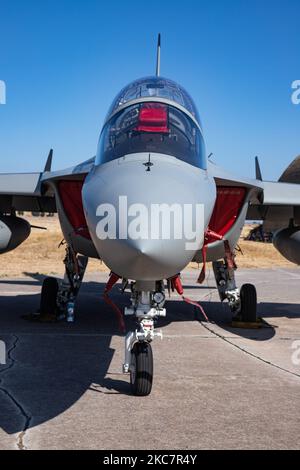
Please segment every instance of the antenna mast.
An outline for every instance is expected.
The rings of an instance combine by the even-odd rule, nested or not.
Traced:
[[[157,51],[156,74],[156,76],[159,77],[160,75],[160,68],[161,50],[161,35],[159,32],[158,36]]]

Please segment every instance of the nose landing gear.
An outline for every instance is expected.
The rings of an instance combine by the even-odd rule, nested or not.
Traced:
[[[125,361],[123,365],[123,373],[130,373],[130,381],[133,394],[137,396],[146,396],[151,393],[153,380],[153,356],[151,343],[156,336],[162,339],[162,335],[161,331],[155,331],[154,324],[158,317],[166,317],[166,311],[163,307],[165,301],[164,288],[163,283],[159,283],[159,290],[153,291],[141,291],[137,290],[138,287],[135,283],[132,287],[131,307],[125,309],[125,315],[131,315],[136,318],[137,326],[136,330],[128,333],[125,339]]]
[[[146,396],[150,394],[152,389],[153,375],[153,356],[151,344],[145,341],[135,343],[131,352],[130,377],[130,381],[131,385],[132,393],[137,396]]]

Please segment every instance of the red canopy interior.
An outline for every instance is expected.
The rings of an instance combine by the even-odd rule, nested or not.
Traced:
[[[141,107],[139,112],[138,125],[136,129],[139,132],[169,133],[168,122],[168,113],[167,108],[165,105],[157,103],[144,103]]]

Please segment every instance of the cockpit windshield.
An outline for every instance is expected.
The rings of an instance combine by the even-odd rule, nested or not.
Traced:
[[[199,125],[201,126],[200,119],[195,105],[192,99],[185,89],[172,80],[160,77],[147,77],[135,81],[129,84],[129,85],[122,89],[113,102],[108,112],[107,119],[108,119],[127,103],[133,102],[145,98],[160,98],[177,104],[185,109],[188,113],[192,115]]]
[[[96,159],[96,164],[101,164],[133,153],[150,152],[171,155],[194,166],[204,169],[206,168],[206,158],[204,142],[201,132],[194,120],[189,117],[186,113],[175,107],[159,102],[151,102],[147,101],[136,104],[129,105],[112,116],[105,125],[102,131],[99,142]]]
[[[102,164],[129,154],[147,152],[171,155],[185,162],[202,169],[206,169],[206,154],[199,116],[195,105],[189,94],[180,86],[171,80],[159,77],[148,77],[133,82],[123,89],[114,100],[109,111],[100,137],[95,164]]]

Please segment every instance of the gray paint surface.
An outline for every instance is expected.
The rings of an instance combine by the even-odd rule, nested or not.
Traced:
[[[144,164],[148,161],[149,153],[128,155],[128,156],[96,167],[86,179],[83,189],[83,203],[89,230],[100,257],[109,267],[112,271],[127,279],[142,280],[156,280],[165,279],[175,275],[179,272],[193,259],[195,253],[203,246],[204,232],[210,219],[215,202],[216,192],[214,180],[203,170],[198,169],[169,156],[157,154],[151,154],[152,169],[148,173]],[[101,240],[95,231],[100,218],[96,214],[100,204],[111,204],[115,209],[119,207],[119,196],[127,197],[128,208],[135,203],[142,204],[150,216],[152,204],[166,204],[170,206],[176,204],[183,208],[186,203],[194,208],[196,204],[204,205],[204,221],[198,247],[191,251],[186,249],[186,245],[189,241],[183,232],[180,240],[173,237],[169,239],[155,239],[151,238],[135,240],[131,238],[123,239],[119,236],[119,212],[117,212],[117,222],[116,239]],[[148,220],[148,227],[153,223],[159,225],[159,220]],[[180,224],[179,220],[175,219],[174,224]]]
[[[40,173],[17,173],[15,174],[0,174],[0,194],[12,195],[35,195],[38,191],[38,187],[41,175]]]

